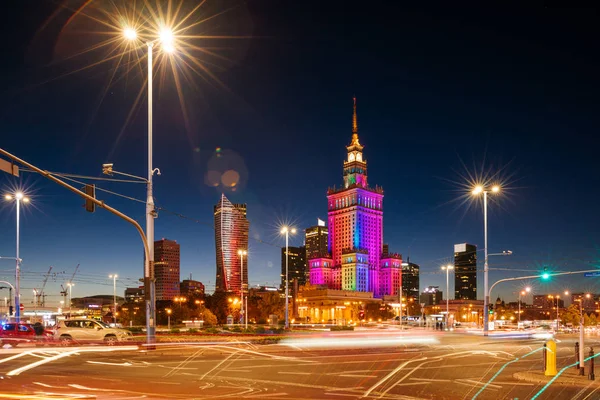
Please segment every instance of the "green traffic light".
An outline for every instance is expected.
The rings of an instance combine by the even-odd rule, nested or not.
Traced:
[[[542,273],[542,279],[546,280],[550,278],[550,275],[548,273],[544,273],[543,275]]]

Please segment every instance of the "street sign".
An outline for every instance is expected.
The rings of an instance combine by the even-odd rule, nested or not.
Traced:
[[[17,177],[19,176],[19,170],[18,166],[11,162],[7,161],[3,159],[0,159],[0,170],[8,173],[13,175]]]
[[[598,272],[584,273],[584,277],[600,277],[600,271]]]
[[[24,311],[24,306],[21,302],[20,307],[20,311]]]

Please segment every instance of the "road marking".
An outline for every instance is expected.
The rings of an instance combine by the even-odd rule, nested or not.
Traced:
[[[501,389],[502,389],[502,386],[491,384],[486,383],[469,379],[457,379],[453,382],[458,383],[460,383],[467,384],[475,386],[486,386],[486,388]]]
[[[132,364],[128,362],[120,363],[114,363],[95,361],[87,361],[87,363],[94,364],[104,365],[119,366],[131,366]]]
[[[450,382],[453,380],[447,379],[439,379],[421,378],[410,378],[410,380],[419,381],[437,382]]]
[[[509,382],[499,381],[495,381],[497,384],[510,385],[530,386],[534,386],[534,384],[533,383],[521,382]]]
[[[366,397],[369,396],[372,391],[377,387],[381,385],[391,378],[394,375],[401,370],[407,365],[412,362],[423,361],[429,359],[426,357],[424,357],[419,359],[409,360],[403,363],[399,366],[393,370],[387,375],[376,383],[370,388],[366,391],[362,397]]]
[[[293,372],[279,371],[278,374],[282,374],[299,375],[312,375],[312,373],[306,372]]]
[[[369,375],[351,374],[340,374],[336,376],[342,377],[361,378],[376,378],[379,376],[375,375]]]

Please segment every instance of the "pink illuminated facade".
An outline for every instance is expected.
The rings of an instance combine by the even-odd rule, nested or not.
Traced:
[[[340,188],[330,188],[327,193],[328,207],[328,248],[331,258],[309,259],[311,284],[326,285],[331,289],[372,292],[376,297],[395,293],[401,285],[401,263],[394,262],[392,267],[387,266],[384,283],[381,276],[383,249],[383,189],[379,187],[369,187],[367,179],[367,163],[363,156],[363,146],[359,143],[356,107],[356,98],[354,101],[351,144],[347,146],[347,158],[343,164],[343,176],[344,186]],[[390,277],[398,278],[398,282],[392,285]],[[323,267],[325,260],[329,261],[330,268]],[[390,272],[390,268],[397,268],[399,271]]]

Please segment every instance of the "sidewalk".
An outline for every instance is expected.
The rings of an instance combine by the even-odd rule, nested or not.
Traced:
[[[588,369],[585,370],[586,374],[585,376],[578,375],[580,371],[573,367],[568,369],[561,374],[553,381],[552,385],[578,386],[581,387],[600,387],[600,376],[596,376],[596,380],[589,380],[587,375]],[[513,378],[523,381],[539,384],[545,384],[555,377],[549,376],[545,376],[542,371],[525,371],[523,372],[517,372],[513,374]]]

